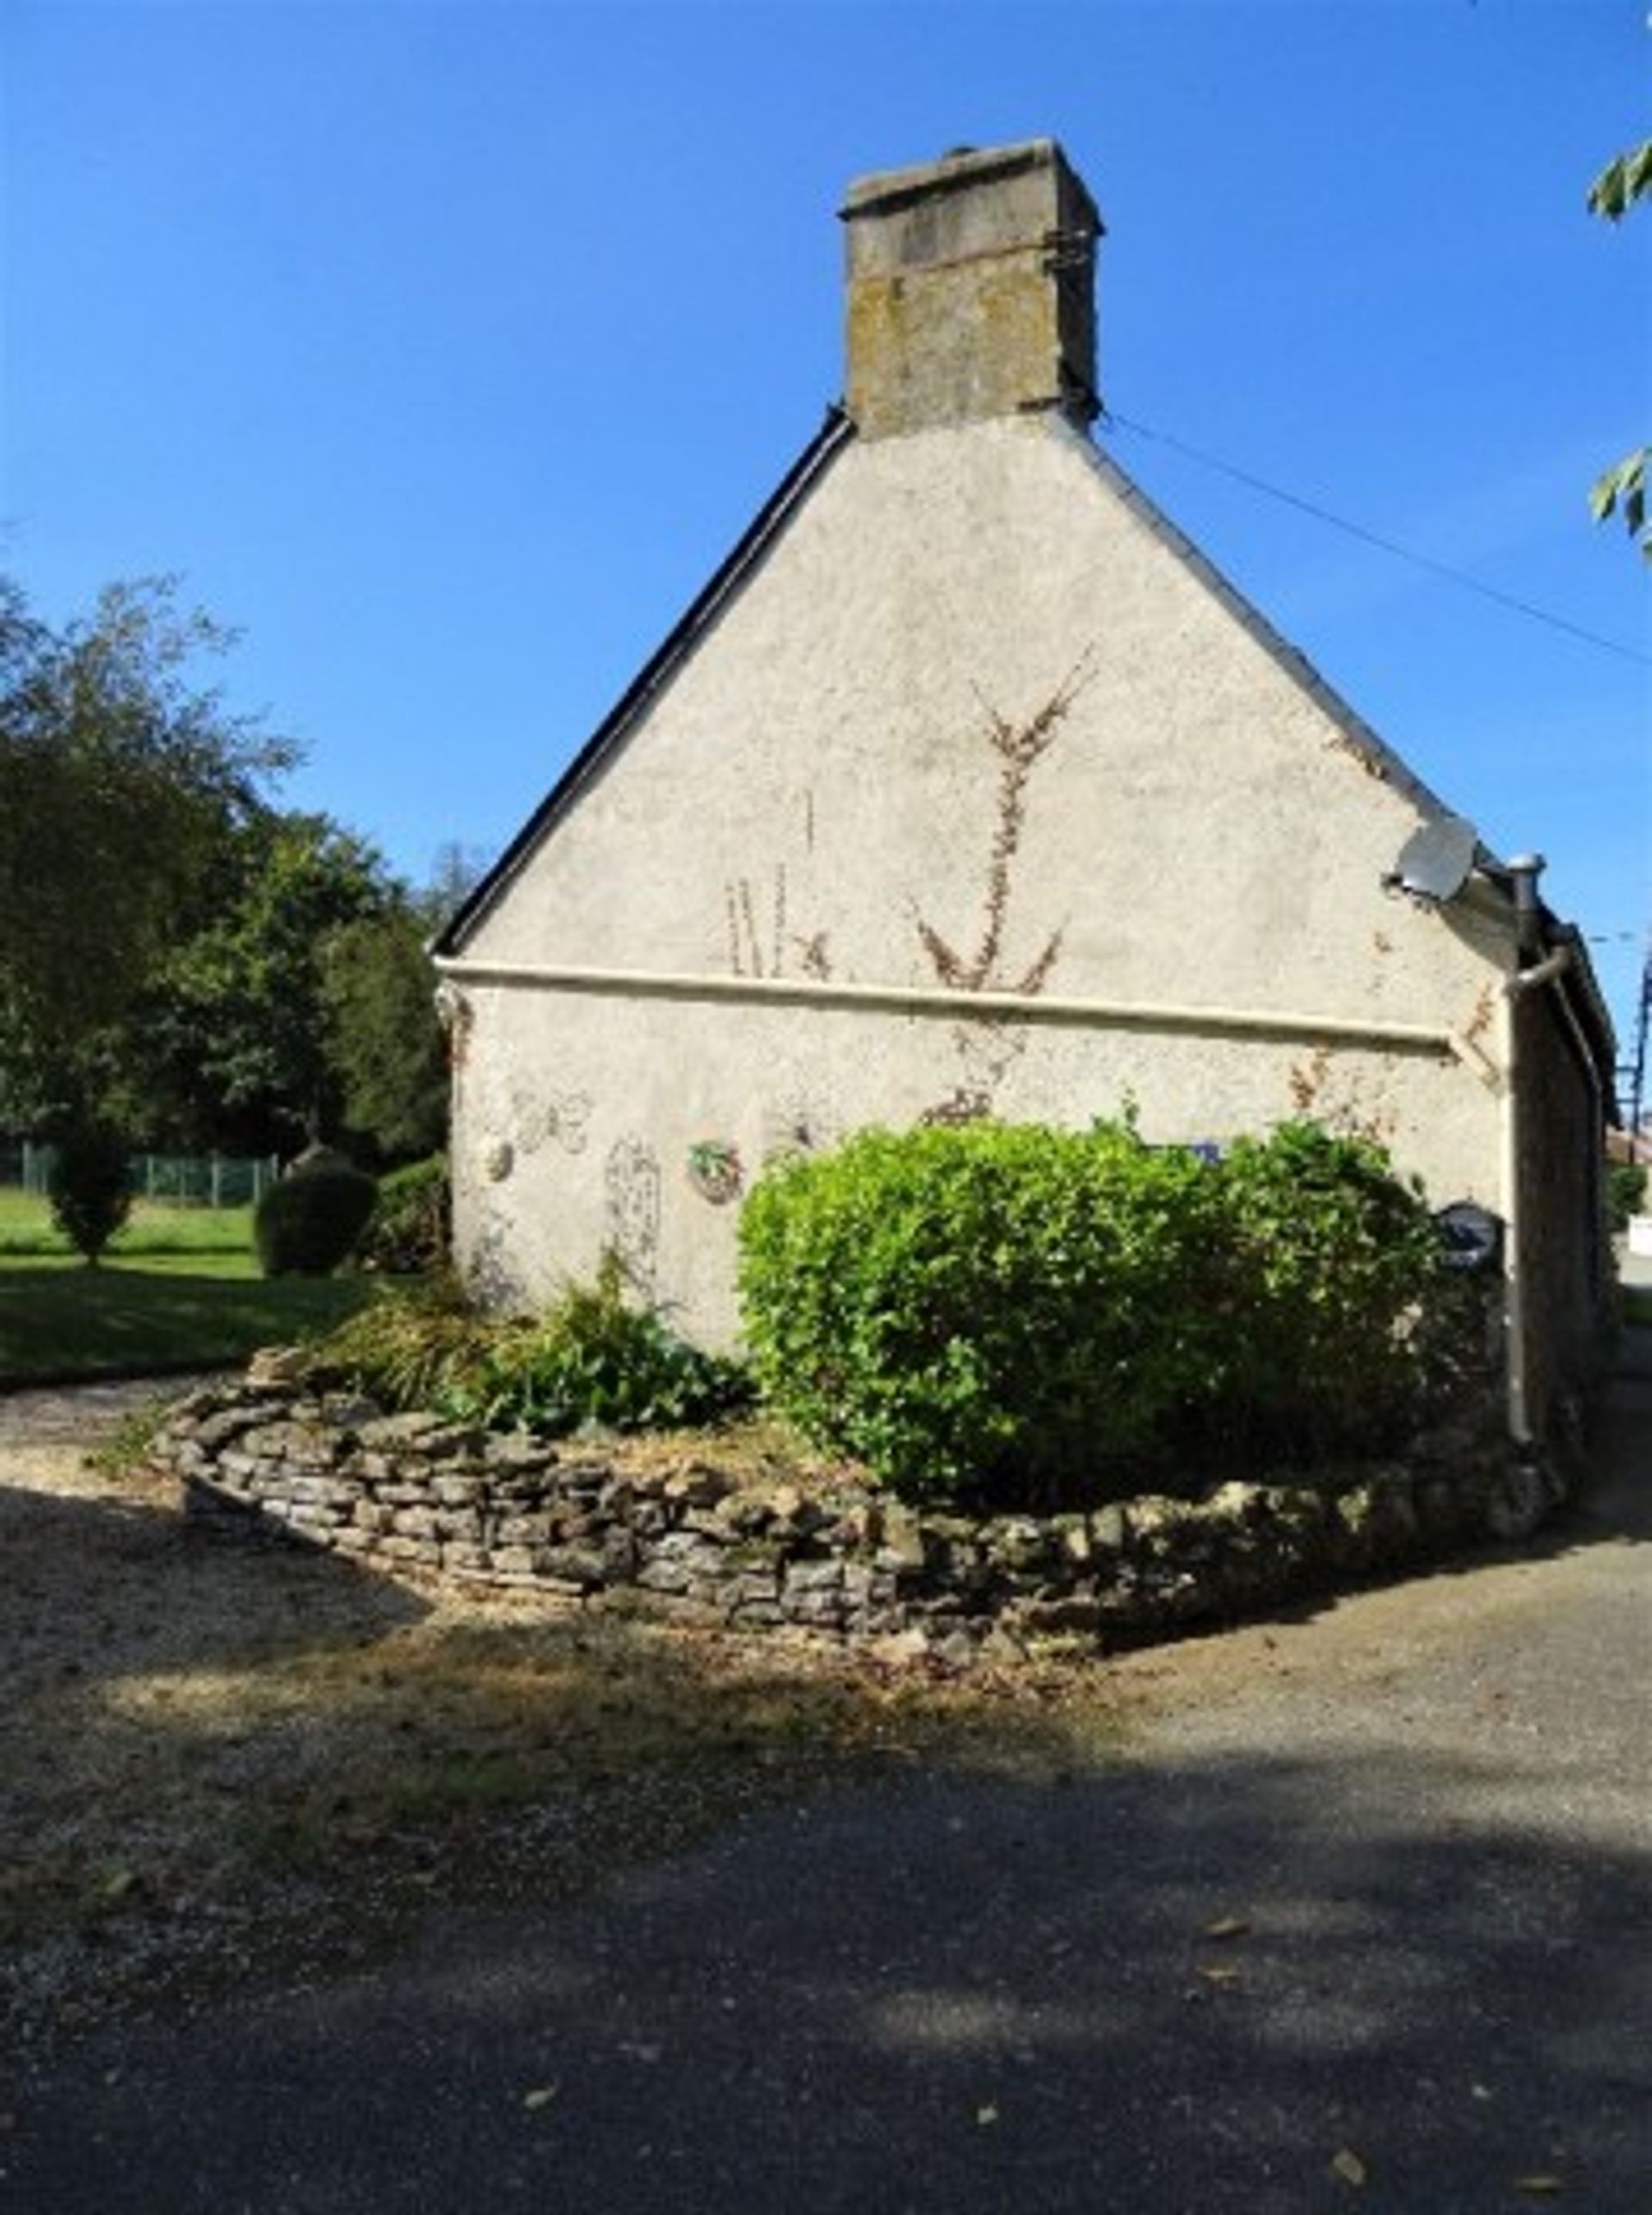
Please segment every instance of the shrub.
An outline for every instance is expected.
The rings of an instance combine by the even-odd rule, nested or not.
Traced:
[[[615,1255],[605,1255],[594,1286],[571,1286],[537,1321],[514,1330],[506,1327],[490,1346],[479,1374],[446,1396],[455,1412],[468,1413],[491,1425],[520,1425],[555,1435],[588,1422],[624,1431],[702,1423],[730,1410],[750,1397],[743,1371],[676,1337],[655,1310],[630,1305],[625,1296],[623,1272]]]
[[[1620,1237],[1626,1233],[1630,1219],[1643,1210],[1646,1200],[1647,1171],[1643,1165],[1618,1163],[1607,1164],[1606,1188],[1608,1223],[1612,1236]]]
[[[103,1249],[126,1220],[131,1203],[128,1184],[128,1144],[123,1134],[108,1123],[91,1119],[72,1122],[59,1135],[46,1187],[54,1222],[89,1266],[96,1266]]]
[[[1080,1504],[1127,1492],[1180,1454],[1198,1465],[1379,1443],[1417,1410],[1446,1325],[1449,1287],[1424,1201],[1395,1177],[1381,1149],[1299,1123],[1240,1144],[1216,1167],[1179,1148],[1147,1149],[1127,1126],[1102,1124],[1086,1135],[1023,1126],[863,1133],[832,1155],[807,1157],[771,1170],[750,1194],[741,1224],[743,1305],[756,1374],[767,1397],[820,1447],[855,1455],[905,1498],[1001,1508]]]
[[[356,1260],[363,1268],[399,1276],[433,1275],[449,1266],[450,1186],[446,1157],[437,1155],[388,1173],[379,1180],[377,1205],[368,1227],[354,1249]]]
[[[254,1237],[261,1266],[266,1275],[330,1275],[349,1254],[371,1218],[376,1200],[375,1181],[339,1153],[317,1147],[310,1151],[262,1195],[254,1213]]]
[[[1416,1412],[1448,1290],[1438,1231],[1419,1190],[1399,1182],[1384,1150],[1363,1139],[1333,1135],[1309,1122],[1280,1126],[1267,1138],[1237,1140],[1215,1171],[1223,1228],[1220,1298],[1228,1342],[1223,1385],[1214,1399],[1194,1411],[1194,1429],[1253,1455],[1280,1451],[1316,1453],[1345,1445],[1378,1446]]]
[[[618,1260],[608,1256],[592,1286],[572,1286],[539,1318],[501,1321],[478,1313],[451,1278],[391,1295],[346,1322],[314,1349],[317,1366],[346,1377],[389,1407],[426,1407],[496,1428],[524,1427],[558,1435],[589,1421],[623,1431],[701,1423],[732,1410],[750,1396],[743,1371],[678,1339],[654,1311],[628,1305]]]
[[[947,1498],[1003,1507],[1096,1498],[1121,1489],[1125,1472],[1162,1451],[1180,1409],[1210,1390],[1222,1356],[1207,1293],[1216,1185],[1203,1163],[1181,1149],[1149,1150],[1125,1126],[1101,1125],[1088,1133],[986,1125],[860,1133],[834,1153],[788,1162],[762,1177],[740,1222],[743,1311],[757,1379],[767,1398],[818,1445],[857,1456],[904,1497],[919,1502]]]

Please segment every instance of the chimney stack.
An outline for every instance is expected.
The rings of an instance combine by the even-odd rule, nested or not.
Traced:
[[[841,214],[848,237],[848,410],[863,436],[881,437],[946,424],[1057,407],[1081,428],[1096,415],[1094,245],[1103,227],[1088,193],[1054,140],[1037,139],[999,149],[957,151],[928,165],[868,176],[852,183]]]

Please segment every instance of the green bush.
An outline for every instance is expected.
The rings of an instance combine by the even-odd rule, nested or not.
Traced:
[[[619,1259],[608,1253],[592,1286],[571,1286],[540,1318],[499,1337],[490,1348],[480,1374],[447,1396],[455,1412],[470,1414],[492,1426],[519,1424],[555,1435],[588,1422],[623,1431],[693,1425],[728,1412],[750,1396],[743,1372],[675,1336],[656,1311],[629,1305]]]
[[[628,1304],[619,1263],[608,1256],[593,1286],[572,1286],[539,1317],[502,1321],[478,1314],[451,1280],[386,1299],[350,1320],[315,1349],[315,1360],[392,1408],[427,1407],[493,1428],[526,1427],[549,1435],[562,1435],[588,1422],[625,1431],[697,1424],[730,1412],[750,1397],[743,1371],[676,1338],[656,1311]]]
[[[788,1162],[763,1176],[749,1198],[740,1225],[743,1316],[762,1392],[819,1446],[860,1458],[906,1499],[1027,1507],[1105,1496],[1163,1452],[1181,1409],[1211,1391],[1224,1356],[1208,1288],[1217,1185],[1203,1162],[1182,1149],[1150,1150],[1125,1126],[1101,1125],[1088,1133],[985,1124],[860,1134],[834,1153]]]
[[[446,1157],[437,1155],[387,1173],[379,1180],[377,1205],[369,1225],[355,1248],[355,1260],[362,1268],[398,1276],[434,1275],[449,1266],[450,1184]]]
[[[1415,1414],[1423,1389],[1436,1321],[1443,1316],[1449,1290],[1439,1234],[1420,1191],[1398,1181],[1383,1149],[1359,1138],[1335,1136],[1308,1122],[1282,1125],[1265,1139],[1238,1139],[1215,1169],[1222,1221],[1220,1293],[1228,1342],[1224,1382],[1212,1399],[1193,1410],[1193,1428],[1230,1453],[1316,1454],[1347,1447],[1380,1447]]]
[[[1156,1482],[1179,1456],[1192,1479],[1210,1466],[1382,1441],[1419,1405],[1431,1317],[1443,1281],[1436,1235],[1421,1199],[1396,1180],[1379,1149],[1298,1124],[1238,1146],[1216,1167],[1179,1148],[1148,1149],[1128,1126],[1104,1124],[1088,1133],[991,1125],[860,1134],[835,1152],[782,1164],[754,1188],[741,1222],[743,1313],[756,1375],[766,1397],[820,1447],[856,1456],[906,1499],[1006,1509],[1092,1502]]]
[[[48,1173],[47,1189],[53,1222],[89,1266],[96,1266],[102,1251],[126,1220],[131,1204],[128,1180],[129,1145],[124,1134],[106,1122],[85,1119],[69,1125],[58,1135],[54,1157]]]
[[[1627,1231],[1630,1219],[1643,1211],[1646,1201],[1647,1170],[1643,1165],[1618,1163],[1607,1164],[1606,1189],[1609,1227],[1613,1237],[1622,1237]]]
[[[348,1256],[368,1224],[377,1200],[375,1181],[337,1152],[317,1147],[304,1156],[262,1195],[254,1213],[254,1238],[262,1269],[267,1276],[330,1274]]]

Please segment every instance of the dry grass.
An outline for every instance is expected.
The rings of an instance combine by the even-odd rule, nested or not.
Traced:
[[[673,1850],[753,1808],[877,1762],[936,1759],[1061,1766],[1117,1728],[1104,1673],[1020,1668],[952,1680],[798,1638],[739,1638],[519,1596],[391,1583],[331,1556],[282,1547],[242,1547],[186,1531],[161,1480],[97,1467],[69,1446],[9,1443],[0,1434],[0,1534],[9,1585],[0,1641],[8,1699],[0,1718],[0,1939],[15,1967],[0,2033],[28,2044],[133,2000],[182,1999],[277,1973],[333,1971],[373,1957],[435,1900],[565,1897],[631,1861]]]

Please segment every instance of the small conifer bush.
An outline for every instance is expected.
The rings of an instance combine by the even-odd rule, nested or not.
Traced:
[[[122,1133],[103,1120],[89,1119],[75,1121],[59,1135],[48,1176],[47,1189],[54,1223],[89,1266],[96,1266],[103,1250],[126,1222],[132,1205],[128,1181],[128,1142]]]

